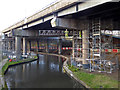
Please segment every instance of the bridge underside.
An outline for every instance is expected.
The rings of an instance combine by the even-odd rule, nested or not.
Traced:
[[[113,44],[115,43],[113,40],[113,34],[109,34],[109,37],[106,36],[104,32],[107,31],[107,30],[112,32],[116,30],[119,31],[120,31],[120,2],[114,3],[110,2],[112,3],[105,3],[101,5],[95,6],[95,7],[83,10],[76,13],[73,13],[68,15],[64,15],[59,17],[57,16],[53,19],[51,19],[43,23],[35,25],[36,26],[29,27],[22,30],[12,30],[12,34],[11,34],[5,37],[8,38],[12,38],[11,41],[4,39],[4,42],[14,43],[16,44],[11,44],[15,46],[11,46],[9,43],[10,47],[15,47],[12,49],[14,50],[18,58],[19,59],[20,59],[21,53],[21,46],[23,50],[22,54],[26,55],[28,51],[29,53],[31,50],[31,43],[36,44],[33,42],[37,41],[35,42],[37,43],[35,47],[39,48],[40,42],[38,41],[42,41],[42,39],[46,37],[48,39],[45,39],[46,47],[46,52],[48,52],[48,43],[49,39],[52,39],[49,37],[55,37],[59,38],[56,40],[60,41],[61,40],[60,36],[61,37],[65,35],[66,28],[70,33],[69,32],[68,36],[71,36],[72,44],[72,54],[73,58],[77,58],[79,57],[78,61],[84,61],[81,63],[86,64],[88,64],[87,59],[96,58],[101,59],[101,57],[105,49],[113,49],[115,48]],[[61,45],[59,45],[59,55],[61,51]],[[110,47],[111,44],[113,47]],[[112,39],[111,41],[108,39]],[[57,46],[59,42],[57,42]],[[80,49],[78,52],[78,48]],[[30,47],[29,48],[29,49],[26,48]],[[97,49],[98,51],[98,52],[96,51]],[[106,46],[109,45],[108,47]],[[22,40],[22,44],[21,42]]]
[[[60,16],[56,16],[57,18],[68,19],[73,19],[77,21],[78,19],[80,26],[86,19],[89,23],[90,24],[91,24],[93,19],[98,18],[100,18],[101,22],[101,29],[107,29],[107,27],[111,24],[113,24],[113,27],[111,27],[115,30],[119,30],[120,28],[120,16],[119,18],[120,12],[119,13],[120,9],[120,2],[108,2],[110,3],[105,3],[101,5],[96,6],[92,8],[87,9],[74,13],[66,15]],[[36,25],[28,28],[25,28],[25,30],[65,30],[67,28],[70,30],[71,30],[71,27],[66,27],[66,28],[61,27],[57,28],[59,27],[52,27],[51,22],[52,19],[49,20],[43,23],[39,24]],[[76,29],[81,30],[83,30],[81,29],[85,27],[83,27],[79,28]],[[77,28],[72,28],[75,29]],[[109,22],[110,21],[112,22]],[[85,23],[86,25],[86,22]]]

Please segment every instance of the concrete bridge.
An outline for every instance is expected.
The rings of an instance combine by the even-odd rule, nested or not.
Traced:
[[[68,35],[71,36],[72,42],[72,48],[73,46],[72,52],[73,58],[79,53],[82,53],[82,55],[80,54],[80,57],[83,63],[83,64],[87,64],[87,59],[91,59],[91,52],[92,54],[92,58],[101,58],[103,47],[102,49],[102,44],[103,42],[102,37],[101,30],[108,30],[112,31],[116,30],[120,30],[120,4],[119,0],[115,3],[114,0],[69,0],[62,0],[57,2],[27,18],[9,27],[2,31],[4,34],[4,38],[3,40],[5,43],[2,45],[7,47],[5,48],[11,47],[16,52],[17,60],[20,59],[21,53],[21,45],[23,48],[23,54],[26,55],[28,51],[27,50],[27,46],[28,48],[27,42],[39,41],[39,40],[42,36],[42,39],[46,37],[47,37],[47,42],[50,37],[59,37],[58,40],[61,40],[61,36],[64,37],[65,33],[64,31],[69,31]],[[78,52],[74,49],[77,48],[82,48],[82,52]],[[105,43],[108,42],[108,44],[112,42],[106,39]],[[99,52],[96,52],[95,48],[99,50]],[[29,44],[30,49],[31,48],[31,44]],[[109,38],[112,39],[111,35]],[[59,49],[59,53],[60,51],[62,49]],[[39,45],[37,42],[37,46]],[[98,38],[98,39],[95,38],[99,37]],[[91,51],[92,48],[92,53]]]

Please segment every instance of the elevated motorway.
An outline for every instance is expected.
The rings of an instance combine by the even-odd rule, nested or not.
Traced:
[[[81,37],[81,42],[83,50],[82,49],[82,54],[83,64],[87,64],[86,59],[88,59],[90,52],[90,48],[94,48],[96,47],[93,46],[98,45],[99,49],[99,56],[101,56],[101,47],[102,39],[101,30],[109,30],[111,31],[116,30],[120,30],[120,0],[68,0],[60,0],[51,5],[35,14],[9,27],[2,31],[4,33],[5,37],[5,38],[14,37],[15,46],[16,56],[19,58],[17,58],[18,60],[21,56],[21,43],[23,46],[23,53],[26,54],[27,50],[27,41],[26,41],[28,37],[32,39],[32,38],[37,37],[50,37],[57,36],[59,37],[64,35],[64,33],[63,33],[66,29],[69,31],[73,31],[72,34],[74,38],[75,35],[78,36],[78,32],[76,35],[74,32],[75,31],[79,32]],[[75,42],[73,38],[73,49],[74,47],[75,49]],[[99,37],[99,41],[96,40],[96,37]],[[91,47],[90,46],[89,39],[91,42]],[[74,58],[74,50],[72,52]],[[58,46],[61,48],[61,45]],[[92,39],[90,37],[91,35]],[[21,42],[22,40],[22,44]]]
[[[114,3],[112,7],[110,3],[109,5],[108,2],[112,2],[114,0],[68,0],[70,1],[66,0],[60,0],[46,8],[23,20],[22,20],[19,22],[9,27],[2,31],[4,33],[6,33],[12,30],[17,29],[22,29],[27,30],[25,29],[32,30],[44,30],[42,29],[47,30],[45,29],[49,30],[51,29],[53,30],[58,29],[54,27],[54,29],[51,25],[50,21],[55,17],[73,18],[71,19],[79,18],[79,19],[87,16],[87,17],[95,14],[99,14],[105,12],[109,12],[106,10],[108,10],[112,11],[110,10],[118,9],[118,5]]]

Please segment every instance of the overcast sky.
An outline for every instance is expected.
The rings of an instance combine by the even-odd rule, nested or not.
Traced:
[[[0,31],[10,26],[23,19],[26,17],[27,17],[37,12],[44,7],[55,1],[58,1],[56,0],[0,0]]]

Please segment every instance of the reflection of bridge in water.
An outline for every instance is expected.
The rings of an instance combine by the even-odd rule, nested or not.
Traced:
[[[67,74],[65,74],[62,70],[63,58],[58,57],[54,56],[44,55],[39,55],[39,60],[34,61],[29,63],[23,64],[9,68],[6,74],[5,75],[5,81],[7,82],[8,88],[83,88],[83,86],[73,79],[67,76]]]

